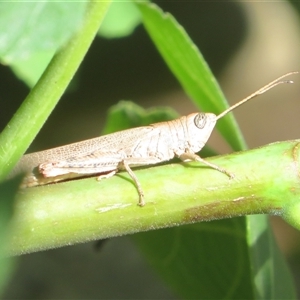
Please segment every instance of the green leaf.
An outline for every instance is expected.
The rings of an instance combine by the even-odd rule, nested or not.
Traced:
[[[70,2],[36,1],[34,2],[22,1],[16,2],[0,2],[0,56],[2,61],[8,64],[16,60],[24,59],[40,51],[53,51],[62,46],[81,25],[86,7],[87,1],[75,2]]]
[[[108,112],[107,121],[103,130],[103,134],[106,134],[130,128],[135,127],[148,125],[154,123],[161,121],[167,121],[175,119],[178,115],[174,110],[168,107],[157,107],[146,110],[140,106],[130,101],[120,101],[119,103],[111,107]]]
[[[10,65],[18,77],[26,83],[29,87],[33,87],[45,69],[56,50],[66,43],[69,38],[79,29],[82,23],[87,4],[87,1],[76,2],[64,1],[59,2],[47,1],[36,1],[32,2],[24,1],[16,2],[0,2],[0,60],[3,64]]]
[[[9,65],[15,74],[18,78],[26,83],[28,87],[32,88],[37,82],[46,68],[54,54],[54,51],[43,51],[45,52],[40,51],[30,55],[29,57],[23,60],[15,60]]]
[[[218,114],[228,107],[226,100],[219,86],[204,59],[194,43],[191,40],[185,31],[170,14],[164,12],[154,4],[142,3],[138,2],[137,6],[141,11],[143,19],[143,23],[152,40],[156,46],[168,66],[174,75],[178,80],[187,94],[188,94],[198,107],[206,112],[212,112]],[[231,113],[218,121],[217,128],[226,140],[234,150],[246,149],[246,145],[238,126],[232,114]]]
[[[253,286],[255,294],[255,299],[296,299],[295,290],[292,277],[285,260],[282,255],[275,241],[268,219],[265,216],[257,215],[247,219],[247,228],[251,228],[248,232],[247,238],[249,249],[249,253],[251,256],[251,263]],[[279,214],[284,218],[285,211],[285,207],[289,205],[289,201],[283,204],[283,208]],[[272,194],[273,193],[269,193],[270,198]],[[296,198],[293,199],[297,202]],[[298,227],[300,222],[298,221]]]
[[[99,30],[99,35],[108,38],[118,38],[127,36],[131,34],[134,30],[141,22],[141,17],[139,11],[133,3],[127,0],[123,1],[114,1],[110,7],[108,13],[105,18],[104,21]]]
[[[269,230],[262,231],[252,242],[247,243],[244,234],[246,227],[245,218],[235,218],[228,220],[223,220],[165,229],[153,232],[139,233],[131,237],[137,243],[147,257],[149,262],[178,294],[184,299],[296,299],[292,277],[282,256],[277,247],[272,234]],[[257,226],[257,223],[266,222],[266,218],[262,216],[255,216],[250,226]],[[250,252],[260,249],[260,253],[251,253],[254,257],[254,266],[249,261],[248,252],[250,248]],[[270,256],[269,248],[274,249]],[[145,243],[145,239],[149,239],[150,243]]]
[[[132,236],[133,240],[137,242],[139,246],[147,256],[149,262],[178,294],[184,299],[254,299],[254,295],[251,282],[251,271],[248,263],[247,248],[244,235],[245,226],[245,222],[243,218],[237,218],[229,220],[223,220],[210,223],[204,223],[184,226],[160,230],[155,232],[142,233]],[[148,239],[152,243],[145,244],[144,239]]]

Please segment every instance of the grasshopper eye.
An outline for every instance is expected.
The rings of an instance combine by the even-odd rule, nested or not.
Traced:
[[[195,116],[194,121],[194,123],[199,129],[203,129],[205,127],[206,121],[207,119],[205,114],[203,113],[199,113]]]

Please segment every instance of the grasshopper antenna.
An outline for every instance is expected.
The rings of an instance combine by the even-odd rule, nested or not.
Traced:
[[[216,117],[216,121],[217,120],[221,118],[225,115],[239,106],[252,99],[259,95],[260,95],[271,89],[276,86],[280,84],[287,83],[293,83],[293,81],[289,80],[280,80],[283,78],[293,74],[298,74],[299,72],[297,71],[293,71],[295,72],[290,72],[276,79],[263,87],[244,99],[237,103],[233,105],[221,113]]]

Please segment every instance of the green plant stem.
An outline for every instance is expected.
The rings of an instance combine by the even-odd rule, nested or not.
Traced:
[[[295,219],[296,213],[293,208],[298,206],[298,194],[300,189],[299,178],[299,150],[300,140],[276,143],[254,150],[216,157],[209,160],[236,174],[235,178],[230,180],[226,175],[197,163],[175,164],[142,169],[135,172],[141,183],[145,193],[146,206],[142,208],[137,205],[138,194],[128,174],[122,173],[114,177],[97,182],[95,178],[91,178],[33,188],[25,189],[19,192],[11,232],[11,242],[8,250],[8,254],[21,254],[88,241],[195,222],[214,220],[250,214],[273,214],[285,216],[293,211],[293,226],[300,228],[299,217]]]
[[[110,0],[104,1],[91,1],[87,7],[86,14],[81,28],[62,49],[57,52],[46,69],[39,81],[31,91],[0,136],[0,155],[1,161],[0,180],[4,179],[29,146],[56,105],[74,75],[90,46],[109,7]]]

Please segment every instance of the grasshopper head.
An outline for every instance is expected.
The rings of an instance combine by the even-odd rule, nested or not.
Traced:
[[[290,75],[300,73],[298,72],[290,72],[280,77],[266,85],[249,96],[245,98],[237,103],[226,109],[218,115],[211,113],[197,113],[191,114],[186,117],[188,136],[187,142],[189,150],[195,153],[201,150],[206,143],[218,119],[219,119],[226,115],[233,110],[238,107],[257,96],[262,94],[274,87],[280,84],[287,83],[292,83],[292,81],[281,80],[283,78]]]
[[[212,113],[205,113],[199,112],[201,113],[194,113],[187,116],[188,126],[189,139],[190,151],[194,152],[195,153],[201,150],[206,143],[210,136],[215,126],[217,119],[216,120],[216,115]]]

